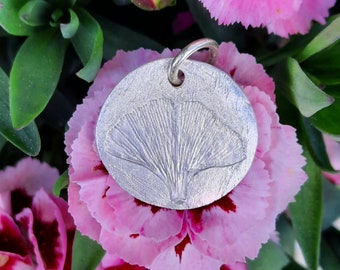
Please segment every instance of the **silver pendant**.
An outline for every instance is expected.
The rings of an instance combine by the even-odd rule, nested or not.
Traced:
[[[126,76],[113,90],[102,107],[96,127],[96,143],[100,157],[108,172],[122,188],[139,200],[156,206],[174,209],[190,209],[200,207],[211,203],[226,195],[244,178],[252,163],[256,150],[258,133],[255,116],[249,101],[240,88],[229,75],[209,64],[186,59],[193,53],[200,49],[207,47],[211,49],[212,60],[216,55],[218,46],[213,40],[203,39],[190,44],[174,59],[162,59],[143,65]],[[178,76],[182,72],[184,77]]]

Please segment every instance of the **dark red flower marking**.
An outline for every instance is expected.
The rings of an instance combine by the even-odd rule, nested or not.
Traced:
[[[103,269],[105,270],[147,270],[147,268],[136,265],[132,265],[128,263],[124,262],[126,263],[120,264],[122,265],[113,266],[106,268]]]
[[[73,242],[75,233],[75,229],[72,229],[67,231],[67,251],[66,255],[65,264],[63,269],[66,270],[71,270],[72,268],[72,256]]]
[[[236,69],[236,67],[235,67],[229,71],[230,76],[233,77],[235,73]]]
[[[130,238],[133,238],[134,239],[139,237],[139,234],[137,233],[135,234],[130,234]]]
[[[0,219],[1,227],[2,227],[0,231],[0,250],[3,251],[20,255],[20,256],[24,257],[28,254],[28,250],[26,246],[23,238],[21,237],[20,232],[17,228],[14,222],[12,222],[9,218],[5,216],[1,216]]]
[[[232,193],[230,192],[229,194],[216,201],[208,207],[211,207],[209,208],[215,207],[219,207],[226,212],[236,212],[236,206],[233,202],[231,198],[228,196]]]
[[[102,196],[103,199],[107,197],[106,196],[107,191],[111,188],[109,186],[107,187],[106,188]]]
[[[190,215],[192,223],[195,225],[195,228],[197,232],[201,232],[203,228],[202,226],[201,219],[202,213],[204,209],[205,208],[201,207],[199,208],[198,208],[190,210]]]
[[[233,202],[229,195],[233,192],[230,192],[230,193],[218,200],[209,205],[202,207],[190,210],[191,219],[193,223],[196,227],[196,229],[198,232],[202,230],[203,229],[201,220],[203,211],[208,211],[212,208],[215,207],[219,207],[224,211],[228,213],[229,212],[236,212],[236,206]]]
[[[137,206],[148,207],[152,208],[150,209],[153,214],[155,214],[163,208],[156,206],[149,204],[148,204],[142,201],[135,198],[134,201]],[[164,207],[163,209],[165,209]]]
[[[28,195],[26,191],[23,189],[16,189],[11,192],[11,199],[12,211],[12,215],[14,216],[19,213],[25,208],[31,208],[32,202],[32,196]]]
[[[187,234],[185,238],[178,244],[174,247],[176,255],[180,256],[179,257],[180,263],[182,259],[183,250],[184,251],[187,244],[191,244],[191,241],[189,235]]]
[[[106,168],[102,162],[100,164],[92,168],[94,169],[91,170],[96,171],[101,171],[105,174],[109,174]]]
[[[39,250],[45,263],[46,269],[54,269],[58,267],[58,263],[59,259],[62,255],[58,250],[59,243],[58,242],[59,235],[58,228],[58,224],[56,220],[50,223],[46,222],[36,219],[34,219],[33,230],[38,242]]]
[[[226,265],[222,265],[220,268],[220,270],[233,270],[231,268]]]

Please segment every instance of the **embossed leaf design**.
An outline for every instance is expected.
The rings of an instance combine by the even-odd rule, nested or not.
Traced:
[[[178,104],[166,98],[154,100],[124,115],[113,128],[109,130],[105,145],[107,152],[115,157],[140,165],[149,170],[165,183],[168,188],[172,201],[185,202],[187,184],[191,181],[194,175],[209,168],[230,166],[238,163],[245,159],[245,149],[241,136],[227,125],[217,118],[213,111],[205,107],[200,101],[188,101]]]

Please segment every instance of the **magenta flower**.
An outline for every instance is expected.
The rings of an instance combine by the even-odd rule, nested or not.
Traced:
[[[340,170],[340,143],[334,140],[330,137],[326,135],[324,135],[324,140],[326,147],[327,152],[329,156],[330,161],[332,165],[335,170]],[[323,172],[324,176],[335,185],[340,185],[340,173],[333,173]]]
[[[219,269],[223,265],[224,269],[235,269],[242,267],[246,257],[255,259],[262,244],[266,242],[275,228],[275,217],[285,209],[288,203],[294,200],[294,196],[307,178],[302,168],[305,163],[301,148],[297,143],[295,131],[292,127],[281,125],[275,110],[274,83],[252,56],[239,53],[232,43],[221,43],[219,50],[219,54],[215,65],[231,75],[242,88],[251,102],[257,118],[259,133],[259,141],[255,158],[249,173],[237,187],[225,197],[207,206],[193,210],[183,211],[170,210],[146,204],[136,199],[120,188],[106,170],[99,157],[95,143],[95,128],[100,109],[108,95],[119,81],[130,72],[143,64],[157,59],[175,56],[179,51],[164,50],[161,54],[153,51],[141,49],[127,53],[119,51],[113,59],[103,66],[82,105],[79,105],[69,123],[69,130],[66,134],[66,151],[69,156],[68,161],[70,165],[69,206],[77,227],[82,233],[99,242],[108,253],[115,258],[119,258],[132,265],[144,266],[151,269]],[[203,59],[205,55],[199,54],[197,58]]]
[[[15,167],[8,167],[0,173],[0,268],[5,270],[16,269],[25,270],[32,269],[45,270],[43,269],[64,270],[71,269],[71,255],[73,238],[75,230],[72,217],[67,212],[67,202],[50,194],[55,181],[58,177],[58,171],[39,161],[29,158],[25,158],[18,163]]]
[[[266,27],[270,33],[274,33],[281,36],[286,37],[291,34],[307,34],[313,20],[323,24],[328,14],[328,10],[335,4],[336,0],[260,0],[256,1],[252,0],[200,0],[209,11],[212,17],[217,20],[219,24],[231,24],[239,22],[246,27],[250,26],[257,27]]]

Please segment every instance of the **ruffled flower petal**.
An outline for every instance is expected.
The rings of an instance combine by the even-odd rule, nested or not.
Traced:
[[[181,211],[171,211],[171,210],[149,205],[142,202],[136,199],[119,187],[113,180],[110,188],[107,192],[108,202],[111,206],[119,222],[116,227],[137,234],[150,238],[157,242],[160,242],[168,239],[172,236],[178,235],[181,231],[183,227],[183,219],[184,213]],[[132,215],[134,219],[131,219]]]
[[[15,222],[8,214],[4,212],[0,209],[0,266],[4,267],[8,267],[12,264],[17,260],[24,263],[29,265],[32,263],[30,257],[29,250],[26,244],[25,240]]]
[[[73,223],[73,219],[67,212],[68,205],[65,201],[50,194],[52,190],[52,187],[58,176],[58,171],[44,163],[28,158],[26,158],[18,163],[16,167],[6,167],[0,174],[4,184],[0,190],[0,263],[1,269],[36,269],[71,270],[72,245],[75,228]]]
[[[34,252],[38,263],[38,269],[64,269],[67,247],[67,237],[65,225],[63,218],[58,207],[49,197],[44,190],[39,190],[33,198],[32,211],[26,207],[21,214],[16,215],[18,220],[26,230],[28,236],[34,248]]]
[[[0,186],[0,193],[11,191],[18,189],[25,190],[26,193],[31,196],[35,194],[40,188],[44,188],[48,192],[52,192],[52,188],[55,182],[59,175],[57,169],[51,167],[45,163],[41,163],[41,162],[35,159],[29,158],[25,158],[17,163],[16,167],[8,167],[4,170],[0,172],[1,185]]]
[[[72,213],[77,229],[89,237],[94,240],[98,240],[100,232],[101,225],[91,216],[87,208],[86,203],[80,200],[80,196],[79,194],[80,190],[80,186],[74,183],[70,183],[68,189],[69,212]]]
[[[285,37],[292,34],[306,34],[311,26],[312,21],[316,21],[320,23],[325,23],[325,18],[329,14],[328,10],[335,4],[336,0],[263,0],[259,1],[245,0],[200,0],[209,11],[212,17],[217,20],[219,24],[232,24],[238,22],[242,23],[246,27],[250,26],[257,27],[266,27],[269,33],[273,33]]]
[[[181,241],[184,237],[183,233],[166,241],[160,242],[156,242],[152,239],[136,234],[132,234],[128,235],[126,232],[122,232],[118,231],[113,232],[102,229],[99,241],[105,250],[109,251],[119,257],[130,264],[135,264],[143,266],[147,266],[150,265],[157,255],[170,246],[172,246]]]
[[[132,265],[126,262],[115,255],[111,255],[113,254],[106,253],[102,259],[96,270],[110,270],[114,269],[119,270],[148,270],[144,267],[136,265]]]
[[[329,9],[335,4],[336,0],[302,0],[300,5],[298,9],[295,9],[290,15],[285,17],[281,16],[278,17],[267,24],[268,31],[286,37],[291,34],[295,34],[297,33],[304,34],[308,33],[309,30],[313,21],[323,24],[327,21],[325,19],[329,14]]]
[[[52,192],[52,188],[55,181],[59,175],[58,171],[45,163],[41,163],[40,161],[30,158],[26,158],[20,161],[19,161],[16,167],[7,167],[2,171],[0,171],[0,177],[1,181],[0,190],[0,207],[12,216],[18,213],[25,207],[30,207],[32,196],[42,187],[49,192]]]
[[[220,261],[205,255],[194,247],[191,243],[189,236],[188,236],[175,246],[169,248],[158,255],[155,259],[150,267],[150,269],[156,270],[169,269],[183,270],[190,269],[220,269],[221,265]]]
[[[30,263],[26,263],[24,259],[19,255],[11,253],[4,252],[0,251],[0,268],[3,270],[36,270],[36,268]]]
[[[248,86],[252,86],[256,87],[267,94],[275,102],[275,97],[274,92],[275,86],[272,78],[267,75],[262,65],[256,63],[256,61],[254,57],[248,54],[240,54],[237,50],[236,46],[232,43],[222,43],[219,48],[218,55],[216,61],[215,66],[219,68],[230,75],[240,86],[244,87]]]
[[[255,88],[247,87],[244,90],[248,97],[250,99],[255,110],[259,127],[263,127],[263,122],[266,122],[270,124],[270,132],[262,135],[260,130],[259,133],[259,142],[257,152],[265,163],[268,171],[275,184],[272,188],[276,188],[278,194],[276,200],[277,213],[282,212],[287,206],[287,204],[293,201],[295,195],[299,190],[301,186],[307,179],[305,172],[301,169],[305,164],[305,159],[302,155],[302,150],[301,146],[297,144],[297,140],[295,130],[289,126],[281,125],[277,114],[275,113],[276,107],[263,93],[258,93]],[[262,104],[266,109],[268,116],[267,120],[262,116],[258,119],[256,103]],[[270,147],[266,149],[265,147],[259,148],[264,145],[263,141],[270,142]],[[290,157],[290,156],[295,158],[287,158],[284,166],[282,166],[282,157]],[[290,181],[286,179],[294,179],[294,181]],[[260,129],[264,131],[266,129],[262,128]]]
[[[183,269],[183,270],[190,269],[208,269],[231,270],[247,270],[246,264],[242,263],[237,263],[230,265],[221,265],[220,262],[202,254],[198,251],[188,242],[188,238],[184,238],[179,244],[174,247],[169,248],[162,253],[155,259],[150,267],[152,269],[174,269],[178,270]],[[100,263],[96,270],[109,270],[113,269],[120,270],[146,270],[149,269],[142,266],[136,265],[132,265],[119,258],[115,255],[110,254],[106,253]]]
[[[212,256],[217,259],[226,264],[237,261],[244,262],[245,256],[249,258],[255,258],[262,243],[266,242],[269,238],[269,234],[275,229],[275,221],[267,222],[267,210],[270,206],[268,200],[271,195],[269,186],[272,181],[268,173],[265,169],[265,164],[261,161],[256,159],[244,180],[227,196],[214,203],[209,207],[205,207],[188,211],[188,217],[191,230],[190,236],[193,244],[203,253]],[[261,178],[261,186],[257,183]],[[222,247],[228,246],[227,249]]]
[[[25,237],[29,242],[29,248],[30,246],[32,256],[35,258],[36,268],[39,270],[43,270],[44,268],[44,262],[41,254],[39,248],[38,242],[36,237],[34,234],[34,227],[33,229],[34,219],[33,214],[31,209],[27,208],[25,208],[21,213],[17,214],[16,219],[22,229],[22,231],[25,236]]]

